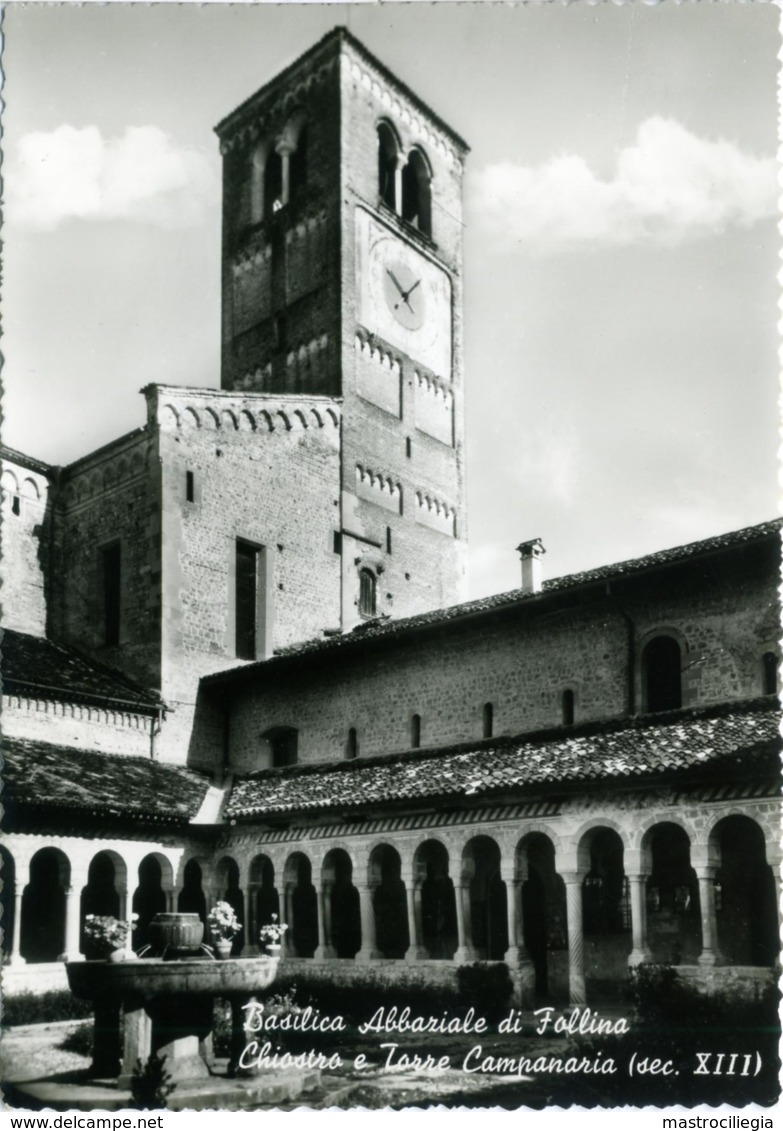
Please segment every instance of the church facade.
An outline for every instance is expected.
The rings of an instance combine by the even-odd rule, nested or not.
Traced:
[[[289,924],[285,959],[338,979],[381,977],[449,981],[464,962],[507,962],[521,998],[592,1001],[621,984],[629,963],[670,962],[707,991],[752,996],[773,979],[778,957],[779,774],[778,755],[779,523],[770,523],[585,573],[543,581],[541,542],[522,543],[518,590],[465,603],[465,543],[462,186],[467,147],[458,135],[347,32],[337,28],[217,126],[223,160],[222,367],[219,389],[148,386],[146,425],[61,469],[6,449],[3,454],[4,940],[5,990],[65,984],[61,957],[81,954],[85,914],[138,914],[137,944],[157,910],[207,910],[218,897],[233,902],[245,927],[235,949],[254,952],[259,929],[274,912]]]

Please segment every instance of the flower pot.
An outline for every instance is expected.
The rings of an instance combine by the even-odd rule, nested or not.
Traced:
[[[231,958],[232,941],[227,939],[220,939],[215,941],[214,948],[216,958],[220,960],[225,960]]]
[[[279,943],[266,943],[265,947],[267,954],[271,957],[279,957],[283,946]]]
[[[135,958],[134,952],[130,948],[121,947],[110,952],[107,957],[107,961],[111,963],[116,963],[126,961]]]

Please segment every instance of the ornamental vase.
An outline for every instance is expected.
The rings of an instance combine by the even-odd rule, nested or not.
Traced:
[[[204,925],[197,913],[184,913],[162,912],[155,915],[149,926],[149,939],[155,953],[186,954],[198,951],[202,942],[204,933]]]
[[[232,941],[228,939],[217,939],[214,944],[215,955],[220,960],[225,960],[230,959],[232,947]]]

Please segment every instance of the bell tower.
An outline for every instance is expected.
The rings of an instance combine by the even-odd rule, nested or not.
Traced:
[[[217,127],[224,164],[222,284],[222,388],[274,395],[319,394],[342,398],[340,529],[334,547],[341,554],[343,630],[372,617],[410,615],[461,601],[465,595],[465,504],[462,308],[462,180],[467,147],[460,137],[344,29],[338,27],[231,113]]]

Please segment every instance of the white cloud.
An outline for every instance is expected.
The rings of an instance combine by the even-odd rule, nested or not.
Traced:
[[[731,226],[749,226],[776,213],[777,190],[775,160],[747,155],[730,142],[699,138],[675,121],[653,116],[640,124],[634,144],[618,152],[615,175],[611,180],[599,180],[582,157],[571,153],[534,168],[508,162],[489,166],[472,179],[469,203],[487,233],[508,245],[519,242],[561,245],[593,243],[624,244],[643,242],[675,244],[689,238],[721,232]]]
[[[51,230],[71,218],[99,220],[128,219],[167,228],[182,228],[201,222],[206,207],[213,206],[218,194],[218,176],[209,158],[196,150],[177,146],[156,126],[128,127],[122,137],[105,140],[96,126],[77,128],[65,123],[52,131],[25,134],[4,171],[8,218],[28,227]]]

